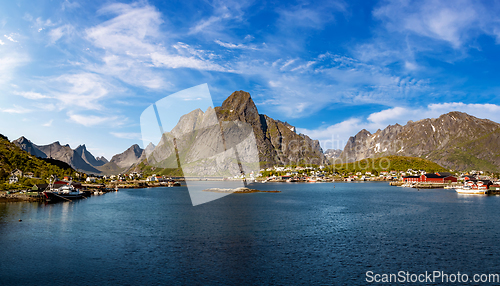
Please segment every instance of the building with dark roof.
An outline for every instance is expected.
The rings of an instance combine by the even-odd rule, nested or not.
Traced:
[[[436,174],[432,173],[428,173],[420,176],[409,176],[403,177],[403,181],[406,182],[415,182],[436,183],[444,183],[457,182],[457,178],[453,176],[449,175],[441,175],[437,173]]]

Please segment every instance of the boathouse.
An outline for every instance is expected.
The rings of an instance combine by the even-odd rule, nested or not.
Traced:
[[[444,183],[457,182],[457,178],[453,176],[449,175],[443,175],[431,173],[427,173],[420,176],[407,176],[403,177],[403,181],[406,182],[416,182],[435,183]]]

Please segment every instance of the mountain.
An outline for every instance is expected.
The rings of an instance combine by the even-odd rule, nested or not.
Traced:
[[[327,149],[324,153],[325,157],[329,159],[333,159],[338,158],[341,156],[342,150],[340,149]]]
[[[13,141],[14,144],[23,150],[39,158],[52,158],[67,163],[73,168],[80,171],[93,174],[117,174],[126,170],[140,161],[142,155],[145,160],[144,151],[136,144],[132,146],[122,153],[113,156],[112,160],[110,161],[103,157],[99,157],[95,158],[87,149],[84,143],[73,150],[68,144],[62,145],[58,142],[46,145],[38,145],[34,144],[29,140],[23,136]],[[152,145],[147,147],[148,150],[154,149],[154,145]]]
[[[141,158],[145,158],[143,154],[145,151],[136,144],[134,144],[122,153],[113,156],[110,161],[98,167],[101,172],[105,174],[116,174],[121,173],[125,171],[135,164],[139,162]]]
[[[87,151],[85,144],[79,146],[73,151],[77,154],[88,164],[94,167],[96,167],[104,165],[108,161],[103,157],[99,160],[96,159],[91,153]]]
[[[12,143],[4,136],[0,134],[0,190],[4,187],[10,190],[10,186],[1,186],[8,178],[11,172],[18,169],[24,173],[32,172],[34,177],[41,178],[42,180],[22,178],[21,181],[21,185],[28,187],[32,186],[32,183],[38,183],[42,182],[51,175],[56,175],[61,178],[68,175],[74,176],[76,172],[64,163],[53,159],[43,158],[39,158],[19,148],[16,144]],[[19,141],[23,141],[21,137]]]
[[[162,138],[153,151],[147,149],[145,153],[149,163],[164,168],[177,168],[179,160],[183,165],[183,171],[186,175],[186,166],[191,167],[191,173],[199,175],[216,174],[218,170],[225,169],[225,167],[217,168],[239,161],[243,162],[240,167],[255,171],[255,167],[249,168],[249,164],[257,164],[257,168],[277,165],[292,164],[322,164],[325,160],[319,141],[310,139],[308,136],[296,133],[294,127],[287,123],[276,120],[259,113],[249,93],[242,91],[235,91],[224,101],[220,107],[209,108],[204,112],[200,108],[182,116],[175,127],[169,132],[164,133]],[[255,138],[247,136],[253,131]],[[220,173],[219,175],[229,175]]]
[[[23,136],[11,142],[21,148],[23,150],[37,157],[42,158],[47,158],[47,155],[41,151],[38,147],[29,140]]]
[[[94,166],[101,166],[102,164],[94,158],[94,156],[87,151],[85,145],[80,146],[74,150],[67,144],[63,146],[58,141],[47,145],[38,145],[34,144],[23,136],[13,141],[12,143],[30,154],[40,158],[52,158],[66,163],[76,170],[88,173],[93,173],[98,174],[101,172]]]
[[[125,151],[123,153],[113,156],[110,162],[116,164],[118,167],[123,168],[127,168],[131,166],[132,164],[136,163],[141,156],[143,152],[143,149],[141,148],[136,144],[134,144]]]
[[[367,158],[380,157],[390,155],[394,155],[425,158],[434,162],[446,168],[460,170],[476,169],[492,171],[498,171],[500,167],[500,124],[486,119],[480,119],[461,112],[451,112],[442,115],[438,118],[420,120],[416,122],[410,121],[404,126],[397,124],[389,126],[372,134],[366,130],[362,130],[357,134],[349,139],[341,155],[341,159],[345,162],[352,162]]]
[[[103,165],[109,162],[104,156],[100,156],[102,157],[96,157],[96,161],[101,162],[98,164],[102,164]]]
[[[242,91],[235,91],[224,101],[221,107],[215,107],[219,120],[224,121],[238,120],[249,124],[253,129],[259,154],[259,159],[262,166],[269,166],[285,164],[322,164],[325,160],[323,153],[318,140],[312,140],[308,136],[301,134],[297,134],[294,127],[288,124],[259,113],[249,93]]]

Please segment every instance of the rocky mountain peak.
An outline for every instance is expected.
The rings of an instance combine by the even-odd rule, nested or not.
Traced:
[[[378,131],[371,136],[369,132],[365,130],[360,131],[356,136],[350,138],[343,151],[341,157],[349,162],[376,157],[394,155],[426,158],[445,167],[453,169],[461,169],[474,168],[488,170],[500,170],[500,124],[484,119],[477,118],[466,113],[454,111],[442,115],[437,118],[425,119],[417,121],[410,121],[404,126],[397,124],[388,126],[380,132]]]
[[[232,93],[223,103],[220,108],[221,113],[226,119],[233,120],[237,120],[245,122],[259,121],[259,114],[256,106],[249,93],[244,91],[239,90]]]

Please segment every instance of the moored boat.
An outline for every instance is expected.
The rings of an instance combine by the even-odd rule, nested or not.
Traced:
[[[53,183],[49,184],[48,189],[41,193],[45,196],[47,201],[71,201],[75,199],[79,199],[84,198],[84,193],[78,189],[77,189],[69,182],[68,184],[58,188],[54,188]]]
[[[485,184],[484,186],[481,181],[476,184],[471,183],[473,182],[468,182],[463,186],[455,188],[455,191],[460,194],[480,195],[484,195],[488,193],[488,190]]]

